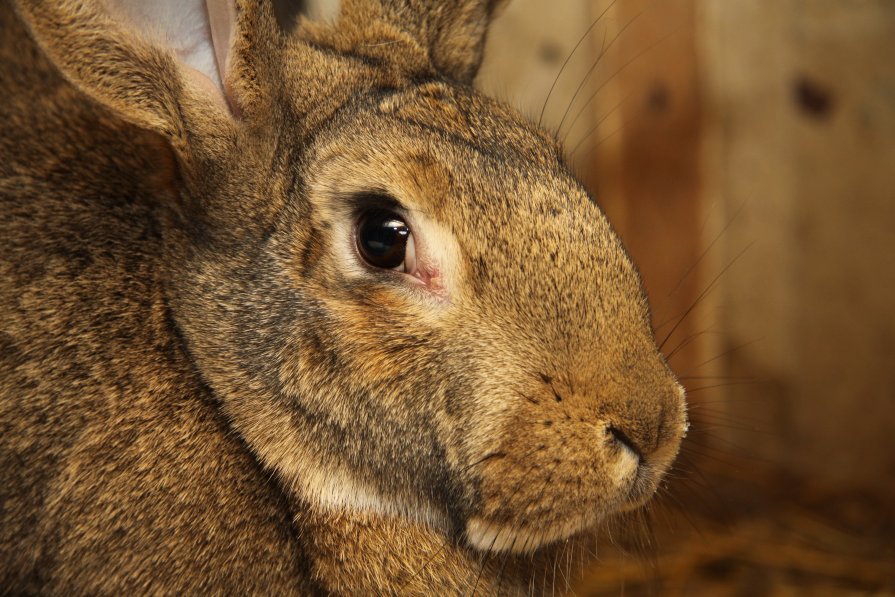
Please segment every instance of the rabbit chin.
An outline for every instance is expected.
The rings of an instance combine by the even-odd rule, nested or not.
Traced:
[[[468,544],[477,550],[521,554],[531,552],[550,543],[568,538],[579,533],[590,530],[610,515],[639,507],[645,500],[640,497],[644,469],[638,463],[638,457],[631,451],[625,448],[608,471],[611,476],[611,486],[614,490],[591,502],[593,506],[589,508],[582,508],[563,518],[557,517],[549,521],[539,520],[526,521],[520,516],[517,524],[509,524],[478,517],[471,518],[466,524],[466,536]]]

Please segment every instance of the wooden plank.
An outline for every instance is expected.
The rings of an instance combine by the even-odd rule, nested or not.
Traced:
[[[895,62],[886,58],[895,55],[895,10],[888,0],[843,3],[836,1],[706,0],[704,36],[712,154],[707,154],[711,194],[720,197],[729,213],[744,205],[742,215],[723,238],[724,261],[751,244],[749,252],[723,286],[721,322],[729,348],[754,342],[724,359],[725,373],[757,378],[758,385],[730,389],[724,417],[762,432],[726,430],[719,433],[754,456],[826,483],[857,483],[876,488],[895,471],[895,449],[891,431],[895,423],[895,259],[893,172],[895,168]]]
[[[594,39],[594,54],[605,51],[604,64],[597,76],[600,92],[593,106],[595,122],[601,122],[591,155],[592,166],[586,170],[586,178],[640,268],[649,297],[660,342],[674,329],[664,348],[677,372],[687,372],[705,357],[705,327],[699,305],[678,324],[679,319],[693,307],[707,279],[699,262],[704,243],[701,168],[701,114],[697,53],[693,29],[695,6],[692,0],[668,0],[660,3],[641,0],[606,0],[593,4],[591,13],[598,15],[607,9],[611,30],[606,42],[602,36]]]

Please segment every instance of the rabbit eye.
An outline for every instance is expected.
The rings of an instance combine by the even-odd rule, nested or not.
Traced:
[[[356,246],[363,260],[373,267],[411,273],[415,265],[415,250],[413,236],[409,227],[401,216],[389,210],[380,209],[366,212],[361,215],[356,226]]]

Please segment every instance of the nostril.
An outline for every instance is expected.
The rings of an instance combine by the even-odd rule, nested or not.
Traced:
[[[607,433],[612,436],[615,440],[623,445],[633,452],[638,458],[642,462],[644,458],[642,452],[630,438],[622,431],[616,427],[611,425],[607,427]]]

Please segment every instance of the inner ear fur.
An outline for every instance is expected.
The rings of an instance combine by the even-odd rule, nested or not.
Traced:
[[[38,0],[15,0],[17,10],[41,48],[67,79],[86,94],[127,121],[164,136],[181,159],[204,150],[220,149],[222,136],[233,130],[238,120],[266,109],[265,80],[269,80],[279,35],[269,3],[209,0],[208,8],[200,4],[197,8],[203,18],[215,22],[218,33],[214,36],[219,47],[211,49],[215,72],[192,63],[179,50],[185,46],[195,48],[196,40],[180,40],[180,48],[163,23],[142,23],[131,18],[141,12],[132,6],[121,6],[132,0],[111,0],[108,6],[97,0],[59,0],[49,3]],[[177,3],[172,1],[169,19],[177,19]],[[214,3],[228,5],[225,10],[214,10]],[[209,45],[213,42],[210,29],[205,31]]]

